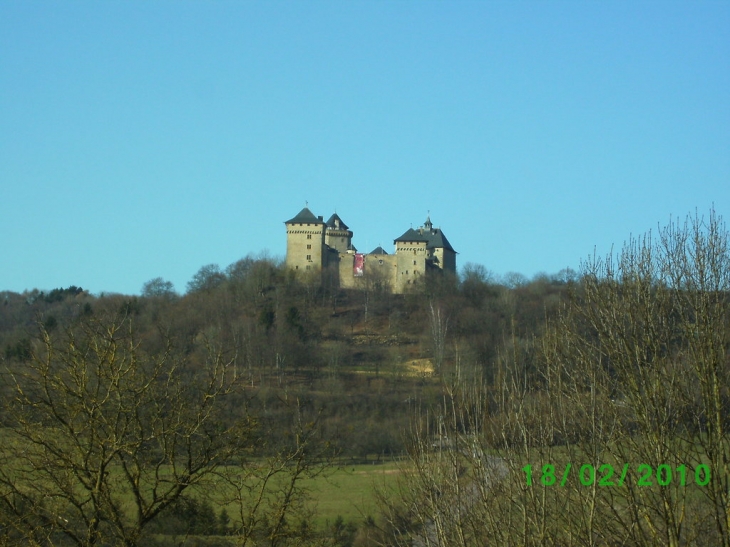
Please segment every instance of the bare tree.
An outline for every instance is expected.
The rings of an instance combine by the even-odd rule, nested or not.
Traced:
[[[232,459],[229,465],[221,467],[211,476],[218,501],[222,505],[235,508],[236,523],[232,530],[236,545],[243,547],[250,545],[266,545],[272,547],[290,544],[293,540],[298,546],[314,539],[313,528],[311,524],[312,512],[308,490],[303,484],[305,480],[314,478],[326,473],[331,466],[336,451],[330,443],[321,437],[319,427],[319,414],[306,411],[298,401],[293,402],[294,417],[290,428],[284,433],[287,438],[282,446],[273,450],[270,456],[259,458],[251,458],[244,454]],[[258,440],[263,445],[271,444],[265,437]]]
[[[150,298],[158,297],[168,299],[172,299],[177,296],[172,282],[164,280],[162,277],[157,277],[150,280],[143,284],[141,292],[142,296]]]
[[[165,351],[148,354],[143,343],[136,338],[131,318],[123,315],[105,318],[87,318],[67,329],[50,333],[41,326],[29,361],[6,371],[5,379],[12,395],[4,404],[0,474],[0,534],[6,542],[27,545],[139,545],[146,528],[167,507],[232,461],[241,461],[242,454],[251,454],[257,421],[237,405],[244,399],[237,394],[239,386],[233,367],[234,359],[211,341],[199,336],[201,360],[178,353],[170,337],[162,335]]]
[[[543,339],[544,381],[551,401],[559,401],[556,417],[568,463],[592,466],[595,480],[568,482],[565,496],[573,499],[566,524],[572,538],[582,537],[587,544],[678,545],[730,544],[728,532],[728,365],[727,349],[730,345],[730,259],[727,230],[712,211],[707,220],[696,216],[661,229],[656,239],[650,234],[628,241],[617,256],[592,257],[582,265],[582,277],[569,303]]]
[[[661,229],[656,240],[651,234],[628,241],[617,256],[593,257],[582,265],[581,276],[557,318],[547,321],[544,336],[523,340],[513,332],[499,351],[491,384],[480,379],[478,366],[457,366],[453,376],[444,376],[444,398],[441,407],[421,410],[411,438],[409,457],[395,498],[382,497],[386,544],[443,546],[448,545],[675,546],[730,545],[730,442],[728,432],[730,421],[730,253],[728,231],[713,211],[707,219],[695,216]]]
[[[435,372],[439,373],[442,371],[445,359],[446,351],[446,339],[448,331],[449,318],[446,315],[439,304],[434,305],[432,300],[429,305],[429,320]]]

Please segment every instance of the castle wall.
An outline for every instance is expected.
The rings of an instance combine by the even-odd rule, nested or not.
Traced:
[[[397,260],[395,255],[365,255],[363,276],[357,278],[353,274],[354,260],[355,256],[351,253],[343,254],[338,255],[340,260],[339,269],[340,286],[343,288],[354,289],[368,289],[373,290],[378,288],[386,290],[393,290],[396,280]]]
[[[354,254],[350,253],[339,253],[339,273],[340,287],[350,289],[355,288],[355,279],[353,275],[354,261]]]
[[[393,291],[396,285],[397,271],[397,259],[395,255],[376,255],[365,255],[365,281],[370,284],[371,288],[381,288],[385,290]]]

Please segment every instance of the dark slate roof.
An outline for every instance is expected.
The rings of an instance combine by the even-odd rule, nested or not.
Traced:
[[[326,223],[327,227],[335,228],[336,227],[335,222],[335,220],[339,220],[339,225],[340,229],[346,230],[350,229],[349,228],[335,212],[328,220]]]
[[[394,240],[394,243],[399,242],[427,242],[427,248],[443,248],[455,252],[453,248],[446,238],[442,231],[438,228],[429,230],[422,227],[417,230],[411,228],[398,238]]]
[[[308,224],[325,224],[322,220],[314,215],[306,206],[293,218],[284,222],[287,224],[297,223]]]
[[[429,239],[428,248],[443,248],[450,251],[455,252],[453,248],[439,227],[435,229],[431,230],[430,234],[428,232],[424,232],[430,236]]]
[[[430,240],[427,236],[412,228],[411,228],[398,238],[394,240],[394,243],[399,242],[427,242]]]
[[[388,253],[380,246],[378,246],[378,247],[369,253],[369,254],[374,255],[388,255]]]

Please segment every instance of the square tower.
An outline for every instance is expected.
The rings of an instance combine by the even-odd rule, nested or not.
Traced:
[[[421,233],[411,228],[398,238],[394,240],[396,247],[396,277],[394,285],[396,292],[401,293],[409,291],[424,283],[424,276],[426,272],[427,262],[429,257],[427,245],[429,240]]]
[[[286,266],[292,269],[300,271],[315,270],[320,270],[324,267],[325,254],[324,250],[325,244],[325,224],[322,217],[315,216],[306,206],[293,218],[285,222],[287,234],[287,243]]]

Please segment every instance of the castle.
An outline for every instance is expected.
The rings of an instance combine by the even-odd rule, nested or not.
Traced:
[[[306,206],[296,216],[285,222],[287,235],[286,266],[292,270],[317,274],[326,272],[334,277],[341,288],[363,288],[367,286],[378,287],[397,293],[404,293],[419,288],[428,276],[450,272],[456,274],[456,253],[440,228],[434,228],[428,216],[423,226],[416,229],[411,228],[394,240],[396,254],[389,254],[380,246],[369,253],[359,253],[352,243],[353,233],[335,212],[325,223],[322,216],[315,216]]]

